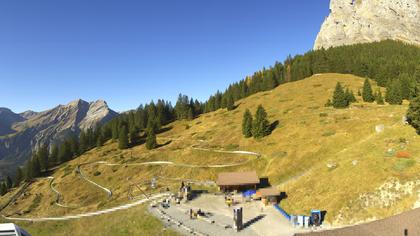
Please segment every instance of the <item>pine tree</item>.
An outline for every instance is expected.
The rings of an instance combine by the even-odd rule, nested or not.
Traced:
[[[157,147],[157,144],[155,132],[153,128],[151,126],[150,129],[149,127],[147,131],[146,144],[146,148],[149,150],[153,149]]]
[[[32,177],[35,178],[40,176],[41,174],[41,166],[39,161],[37,157],[35,156],[32,161]]]
[[[234,100],[232,96],[233,95],[229,95],[227,98],[227,110],[230,111],[234,109]]]
[[[52,147],[50,154],[48,159],[51,164],[57,164],[59,162],[58,157],[58,151],[59,153],[58,147],[55,143]]]
[[[247,138],[252,137],[252,128],[253,120],[251,112],[250,113],[249,109],[245,109],[247,110],[244,112],[242,123],[242,131],[243,135]]]
[[[376,94],[375,99],[375,100],[378,105],[384,105],[384,101],[381,90],[379,88]]]
[[[6,176],[6,181],[5,181],[7,189],[11,189],[13,187],[13,183],[12,179],[8,176]]]
[[[357,101],[354,95],[353,91],[349,90],[351,89],[346,88],[345,95],[347,103],[349,104]]]
[[[335,90],[333,96],[332,103],[334,108],[344,108],[348,107],[349,103],[347,99],[346,95],[340,82],[339,81],[336,85]]]
[[[22,170],[19,166],[16,171],[15,179],[14,184],[15,187],[19,186],[19,185],[23,179],[24,178]]]
[[[49,157],[48,151],[48,147],[45,145],[44,145],[40,147],[36,155],[40,163],[41,169],[46,171],[48,168],[49,161],[48,160],[48,155]]]
[[[105,142],[105,138],[103,137],[102,132],[99,132],[98,137],[97,135],[96,147],[98,147],[98,148],[103,146],[104,142]]]
[[[262,106],[263,105],[259,105],[256,112],[255,116],[255,120],[253,121],[252,130],[252,136],[255,138],[261,138],[269,134],[270,132],[270,125],[267,119],[267,114],[265,110]]]
[[[407,120],[409,124],[415,128],[418,134],[420,134],[420,97],[416,97],[410,101],[409,108],[407,112]]]
[[[25,180],[28,181],[32,180],[34,178],[33,173],[33,162],[31,158],[30,160],[28,160],[25,166]]]
[[[88,139],[84,130],[83,129],[80,133],[79,140],[80,152],[82,153],[86,152],[89,148]]]
[[[63,163],[67,161],[71,160],[72,155],[70,146],[69,145],[67,142],[62,142],[60,145],[60,147],[58,153],[58,161],[59,163]]]
[[[5,183],[3,182],[1,182],[0,185],[0,195],[3,196],[7,193],[7,188]]]
[[[370,103],[375,101],[375,97],[373,95],[371,84],[370,85],[369,79],[365,79],[365,80],[363,88],[362,95],[363,101],[368,102]]]
[[[400,81],[398,80],[393,80],[388,83],[386,94],[385,98],[388,103],[392,105],[401,105],[403,99],[401,93],[401,88]]]
[[[125,125],[120,128],[119,139],[119,147],[120,149],[124,149],[128,148],[128,131],[126,125]]]

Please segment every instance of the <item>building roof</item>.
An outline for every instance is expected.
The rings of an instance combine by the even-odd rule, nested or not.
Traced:
[[[263,188],[258,190],[259,195],[262,197],[279,196],[280,194],[280,193],[276,188],[272,187],[267,187],[269,188]]]
[[[259,184],[260,182],[259,178],[254,170],[249,172],[229,172],[219,173],[218,176],[216,183],[220,186],[237,186],[250,185]]]

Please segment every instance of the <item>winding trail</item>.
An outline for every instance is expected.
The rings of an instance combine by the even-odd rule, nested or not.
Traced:
[[[122,164],[114,163],[110,163],[103,161],[91,162],[79,164],[76,167],[76,171],[81,178],[87,182],[106,192],[110,199],[112,196],[112,191],[109,189],[87,178],[83,173],[81,167],[88,165],[122,166],[140,166],[155,165],[159,166],[166,165],[179,167],[200,168],[222,168],[242,166],[261,157],[261,154],[255,152],[245,151],[233,151],[217,150],[206,148],[202,148],[197,145],[194,145],[190,147],[195,150],[222,153],[244,155],[254,156],[256,158],[251,158],[239,163],[208,165],[196,165],[172,162],[170,161],[156,161],[136,163],[128,163]],[[160,199],[169,196],[169,193],[162,193],[151,195],[146,195],[144,192],[145,198],[129,203],[108,209],[74,215],[51,217],[42,217],[26,218],[10,217],[2,215],[3,218],[7,220],[36,222],[45,221],[62,221],[94,216],[111,213],[120,210],[128,209],[145,203],[149,201]],[[53,185],[54,177],[49,177],[50,180],[50,188],[56,195],[56,199],[55,204],[60,207],[71,208],[70,207],[59,203],[62,197],[61,193],[56,190]],[[204,142],[203,140],[199,140],[200,142]],[[175,180],[183,180],[178,178]],[[200,183],[204,181],[196,181]],[[165,177],[158,177],[163,179]],[[209,180],[208,183],[213,182]],[[194,181],[193,179],[188,181]]]
[[[29,218],[23,218],[9,217],[2,215],[3,218],[8,220],[19,221],[41,222],[44,221],[63,221],[67,220],[78,219],[86,217],[96,216],[111,213],[116,211],[128,209],[145,203],[152,200],[155,200],[169,196],[168,192],[162,194],[158,194],[134,202],[103,210],[98,211],[79,214],[75,215],[71,215],[58,217],[51,217]]]
[[[56,195],[55,205],[60,206],[58,207],[69,208],[77,208],[75,207],[61,204],[60,201],[62,199],[62,195],[58,190],[54,188],[54,182],[55,178],[52,176],[50,176],[46,178],[50,179],[50,188]]]

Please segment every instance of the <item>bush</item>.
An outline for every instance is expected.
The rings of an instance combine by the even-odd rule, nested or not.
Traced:
[[[319,116],[322,117],[327,117],[328,115],[328,113],[320,113]]]
[[[96,176],[97,176],[101,175],[101,172],[99,171],[95,171],[93,175]]]
[[[336,131],[332,130],[330,130],[325,132],[321,135],[325,137],[326,137],[335,135],[336,133]]]
[[[395,163],[394,168],[397,171],[403,171],[408,168],[413,166],[413,165],[417,162],[411,159],[400,159]]]

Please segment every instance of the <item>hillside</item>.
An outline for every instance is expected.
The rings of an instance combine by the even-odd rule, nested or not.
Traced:
[[[158,184],[163,189],[167,187],[172,189],[180,183],[173,178],[200,180],[214,180],[218,172],[229,170],[257,170],[259,175],[268,177],[271,183],[287,193],[288,198],[280,204],[291,214],[306,214],[313,208],[327,211],[326,220],[335,226],[389,216],[412,208],[416,205],[420,174],[416,156],[420,155],[420,148],[414,144],[420,141],[413,128],[403,123],[402,118],[406,113],[407,105],[397,106],[355,103],[348,109],[339,110],[323,106],[331,96],[337,81],[357,92],[363,85],[363,79],[352,75],[334,74],[313,75],[307,79],[282,85],[271,91],[258,93],[237,102],[235,110],[231,111],[224,109],[202,115],[191,121],[179,121],[169,124],[163,133],[158,135],[158,142],[163,146],[148,152],[142,144],[126,150],[118,150],[118,144],[109,142],[105,146],[90,151],[78,158],[62,165],[52,173],[54,180],[43,178],[36,180],[19,199],[1,212],[6,216],[31,218],[70,215],[110,208],[129,202],[129,190],[133,189],[134,196],[141,196],[141,192],[132,187],[154,177],[159,177]],[[144,213],[143,205],[127,210],[97,217],[107,220],[112,230],[123,230],[127,234],[132,233],[155,234],[163,229],[162,223]],[[88,225],[92,227],[92,232],[102,235],[113,235],[116,231],[108,231],[92,218],[85,218],[68,223],[40,222],[30,223],[18,222],[35,235],[68,235],[64,231],[79,232]],[[241,133],[242,116],[247,107],[254,113],[259,103],[264,106],[272,123],[277,125],[272,134],[260,140],[244,139]],[[168,165],[135,165],[139,162],[166,161],[196,165],[239,164],[235,167],[217,168]],[[244,150],[262,153],[261,158],[197,150],[192,147],[199,147],[217,150]],[[85,177],[112,191],[112,197],[108,197],[107,193],[82,179],[75,170],[78,164],[93,163],[79,166]],[[396,153],[402,150],[411,156],[407,159],[396,158]],[[50,187],[50,183],[62,196],[56,205],[56,195]],[[14,190],[0,199],[2,204],[18,190]],[[375,133],[375,127],[382,124],[386,127],[382,133]],[[104,162],[118,164],[107,166]],[[123,223],[124,227],[114,228]]]
[[[0,176],[8,174],[9,175],[15,171],[17,166],[22,165],[30,156],[32,151],[44,145],[50,145],[61,142],[65,138],[71,135],[77,135],[82,130],[95,127],[108,121],[118,114],[110,109],[104,101],[100,100],[90,103],[80,99],[65,105],[61,105],[49,110],[37,113],[32,111],[28,111],[21,114],[15,114],[8,109],[0,110]]]

